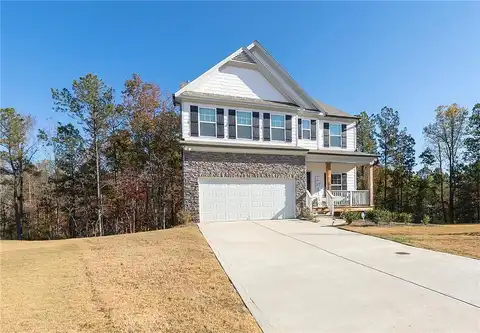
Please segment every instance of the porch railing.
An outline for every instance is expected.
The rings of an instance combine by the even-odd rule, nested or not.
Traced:
[[[314,199],[309,191],[307,189],[306,194],[306,207],[310,209],[311,211],[313,208],[313,201]]]
[[[326,203],[328,208],[331,215],[334,216],[335,203],[334,196],[332,192],[328,190],[326,190]]]
[[[335,197],[342,197],[342,200],[335,202],[336,206],[353,206],[351,207],[360,206],[370,206],[370,199],[369,190],[358,190],[354,191],[336,190],[331,190],[332,195]]]

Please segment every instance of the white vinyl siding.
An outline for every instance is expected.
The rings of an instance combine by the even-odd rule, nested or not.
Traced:
[[[201,136],[216,137],[216,110],[212,108],[199,108],[199,135]]]
[[[285,141],[285,116],[283,115],[271,114],[271,140],[274,141]]]

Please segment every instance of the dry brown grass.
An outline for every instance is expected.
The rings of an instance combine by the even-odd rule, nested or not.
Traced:
[[[229,332],[260,332],[258,325],[243,304],[196,225],[161,231],[95,238],[36,242],[1,241],[1,313],[0,326],[2,332]]]
[[[453,225],[431,226],[404,226],[366,227],[355,227],[349,226],[343,227],[343,229],[392,240],[409,245],[470,257],[480,259],[480,225],[475,225]]]

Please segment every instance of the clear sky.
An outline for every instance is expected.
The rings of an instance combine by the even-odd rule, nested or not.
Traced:
[[[256,39],[278,60],[310,95],[351,113],[357,113],[363,110],[373,114],[386,105],[399,110],[402,126],[406,126],[417,142],[417,155],[423,147],[422,129],[432,118],[436,106],[455,102],[470,108],[480,100],[480,2],[399,2],[251,3],[214,2],[206,3],[119,2],[10,2],[1,1],[1,107],[14,107],[21,112],[34,114],[38,127],[47,128],[66,117],[53,112],[50,88],[71,87],[72,80],[89,72],[96,73],[120,94],[124,80],[136,71],[145,80],[154,81],[164,90],[175,93],[181,81],[192,80],[241,46],[245,46]]]

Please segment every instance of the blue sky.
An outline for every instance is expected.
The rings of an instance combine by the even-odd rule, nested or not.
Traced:
[[[72,80],[89,72],[96,73],[120,94],[124,80],[138,72],[144,80],[153,81],[166,91],[175,92],[181,81],[192,80],[232,52],[256,39],[278,60],[310,95],[351,113],[357,113],[363,110],[373,114],[386,105],[399,110],[402,126],[406,126],[417,142],[417,155],[424,148],[421,130],[432,118],[436,106],[455,102],[470,108],[480,100],[480,2],[399,2],[251,3],[213,2],[207,3],[115,2],[1,2],[1,107],[14,107],[21,112],[34,114],[38,127],[47,128],[59,120],[69,120],[52,110],[51,88],[71,87]]]

